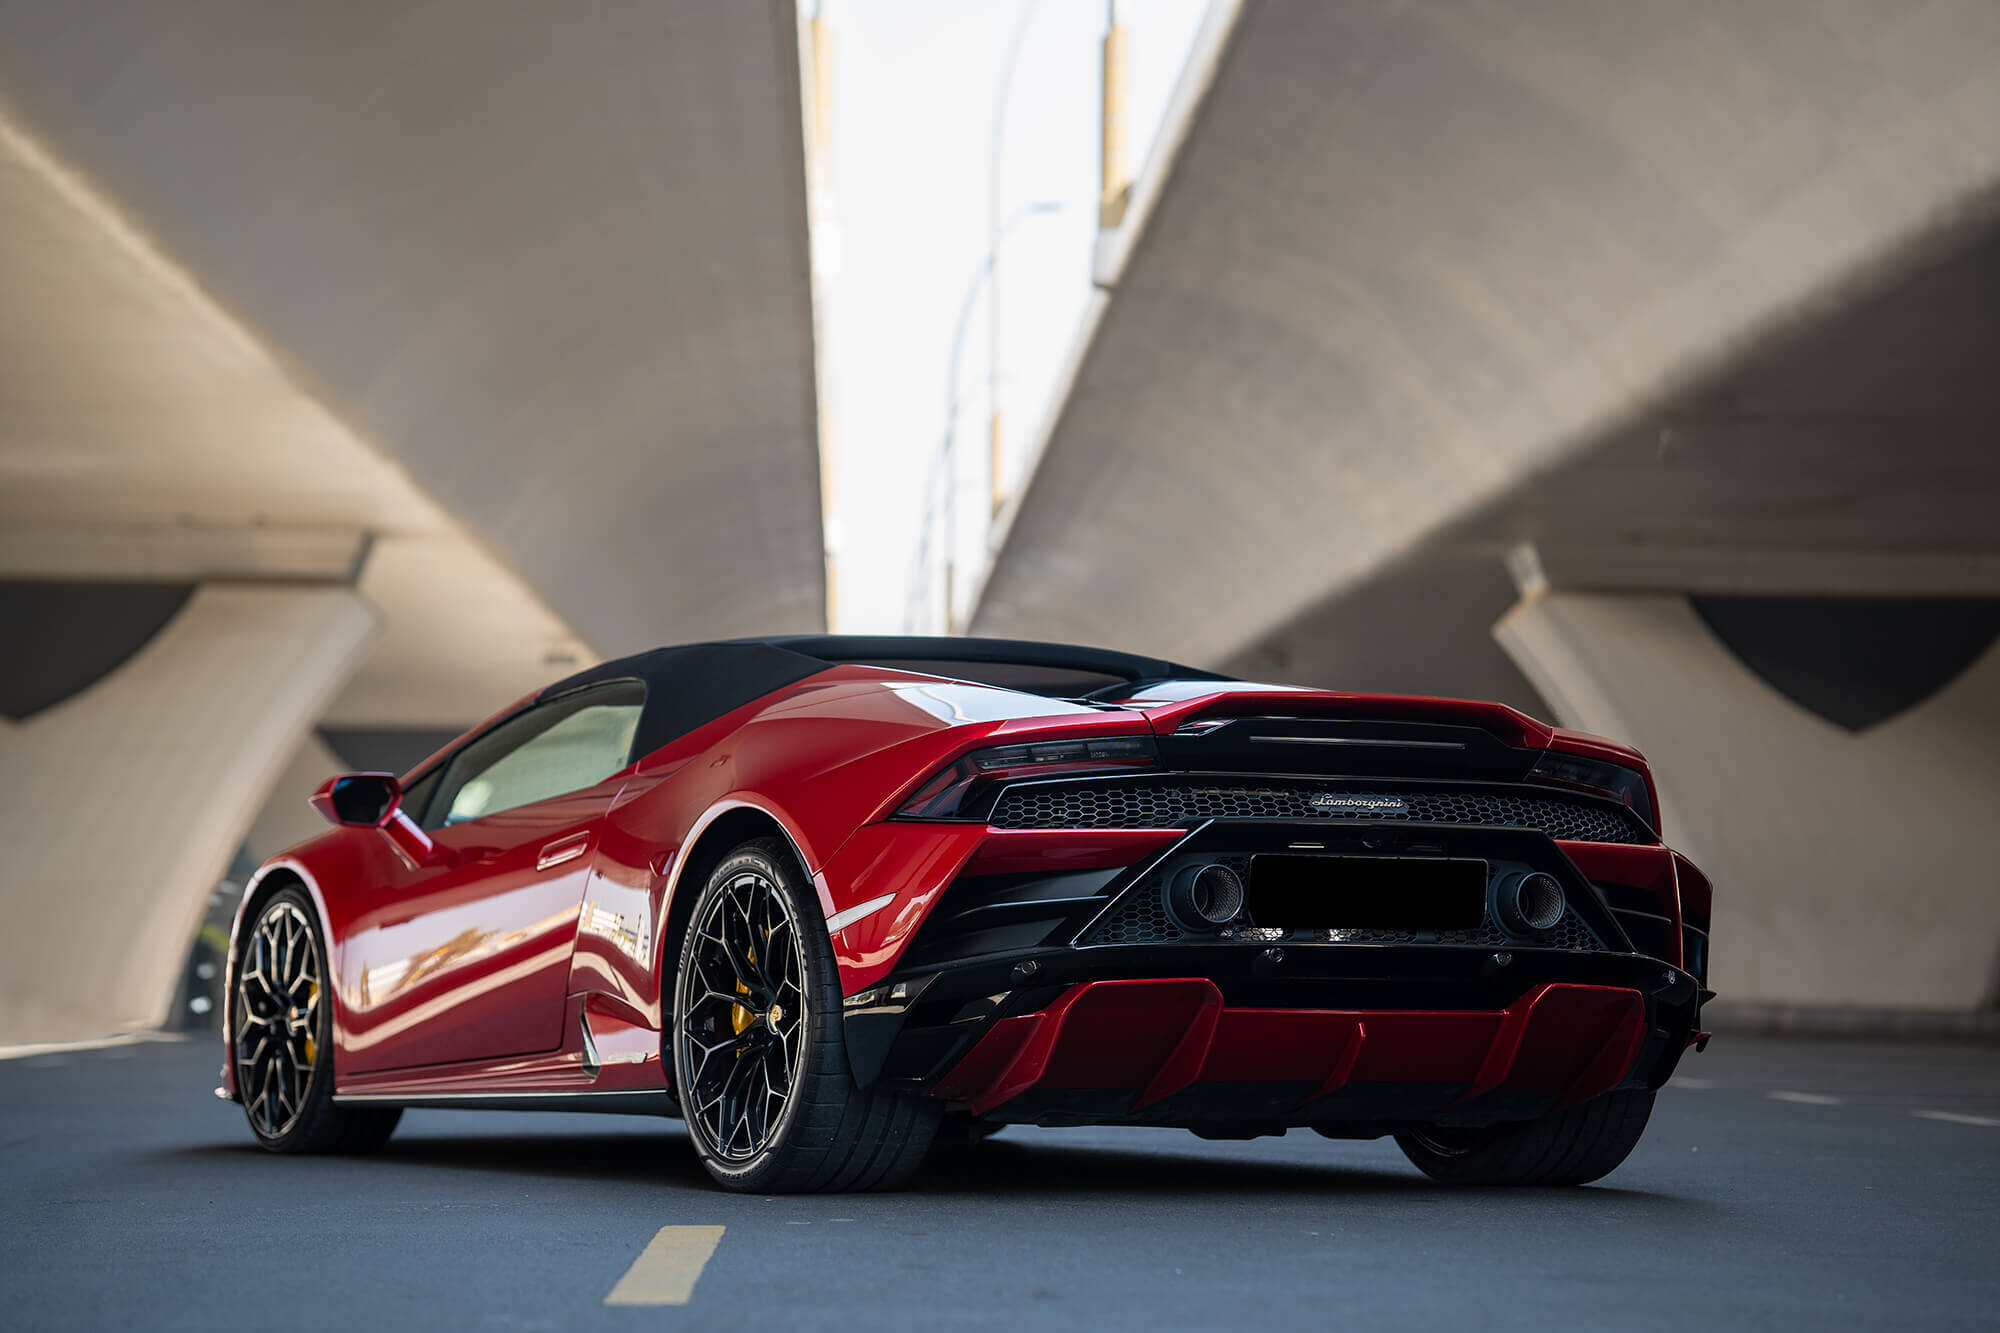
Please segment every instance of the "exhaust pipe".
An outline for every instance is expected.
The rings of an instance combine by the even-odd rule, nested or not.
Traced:
[[[1171,878],[1165,893],[1165,909],[1176,926],[1191,933],[1214,931],[1234,920],[1242,909],[1245,896],[1242,880],[1232,869],[1219,863],[1186,865]]]
[[[1562,921],[1567,907],[1566,897],[1559,881],[1552,875],[1542,872],[1529,872],[1511,876],[1501,883],[1496,898],[1496,914],[1501,925],[1508,934],[1519,937],[1532,936],[1552,929]]]

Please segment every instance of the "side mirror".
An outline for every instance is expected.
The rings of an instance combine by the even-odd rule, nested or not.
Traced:
[[[398,777],[389,773],[369,772],[339,775],[325,782],[309,800],[329,821],[341,826],[378,829],[413,870],[451,862],[450,855],[401,810],[402,791]]]
[[[311,798],[311,802],[330,822],[346,826],[380,828],[386,826],[399,808],[402,793],[398,779],[393,774],[370,772],[340,775],[328,780]]]

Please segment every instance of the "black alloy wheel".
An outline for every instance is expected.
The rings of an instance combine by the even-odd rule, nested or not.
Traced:
[[[676,973],[670,1038],[674,1085],[693,1147],[713,1178],[728,1189],[762,1193],[898,1188],[923,1160],[938,1126],[939,1107],[925,1098],[856,1087],[846,1057],[838,970],[817,897],[786,842],[762,838],[733,849],[710,873],[691,914]]]
[[[693,947],[686,957],[678,1004],[679,1028],[688,1056],[688,1074],[680,1086],[682,1112],[711,1155],[731,1163],[748,1162],[767,1149],[784,1122],[800,1066],[810,1007],[801,983],[805,969],[798,922],[782,892],[762,866],[740,862],[705,895],[693,926]]]
[[[331,1002],[327,992],[325,954],[311,903],[295,888],[285,888],[264,903],[241,944],[231,1002],[232,1055],[237,1093],[253,1132],[264,1147],[279,1152],[367,1151],[387,1141],[401,1115],[397,1109],[339,1107],[332,1102]]]

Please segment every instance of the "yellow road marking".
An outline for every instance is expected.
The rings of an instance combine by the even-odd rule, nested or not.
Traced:
[[[663,1226],[605,1298],[604,1305],[684,1305],[689,1301],[696,1284],[725,1230],[721,1225]]]

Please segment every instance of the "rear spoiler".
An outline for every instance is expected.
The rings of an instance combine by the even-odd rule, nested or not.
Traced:
[[[1132,702],[1160,735],[1169,735],[1188,724],[1204,720],[1250,716],[1274,716],[1333,719],[1371,719],[1435,723],[1480,727],[1514,748],[1547,750],[1557,737],[1556,730],[1504,704],[1424,696],[1384,695],[1315,690],[1262,688],[1253,690],[1222,690],[1148,707],[1143,697]]]

